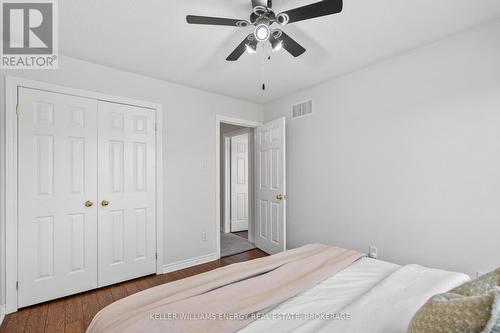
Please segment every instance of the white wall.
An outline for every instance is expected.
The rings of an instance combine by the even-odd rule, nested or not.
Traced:
[[[322,242],[367,251],[370,244],[378,246],[380,258],[401,263],[416,263],[469,273],[492,270],[500,263],[500,20],[477,29],[463,33],[346,75],[271,103],[265,106],[264,115],[267,121],[282,116],[287,116],[288,210],[288,248],[312,242]],[[315,114],[295,121],[289,121],[290,104],[313,97]]]
[[[135,74],[98,65],[67,57],[60,57],[60,70],[48,71],[44,70],[22,71],[1,71],[0,85],[1,115],[0,129],[2,140],[0,156],[4,157],[4,130],[5,100],[4,95],[5,75],[11,75],[70,87],[96,91],[108,94],[144,100],[163,104],[165,112],[164,121],[164,179],[165,183],[164,222],[164,264],[172,263],[182,260],[216,253],[215,214],[215,114],[255,121],[262,121],[262,106],[255,104],[162,81]],[[207,232],[207,242],[202,242],[202,232]],[[3,175],[0,188],[4,190]],[[207,166],[206,170],[202,170],[203,163]],[[2,160],[2,175],[5,166]],[[5,210],[1,209],[2,217]],[[1,274],[2,282],[5,275]]]

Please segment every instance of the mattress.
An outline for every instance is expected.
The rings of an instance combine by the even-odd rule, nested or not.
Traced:
[[[387,262],[363,257],[344,270],[338,273],[312,288],[282,303],[271,310],[266,317],[253,322],[238,332],[250,333],[257,332],[288,332],[301,329],[299,328],[306,323],[310,324],[312,322],[301,319],[274,319],[283,314],[309,313],[308,314],[340,312],[345,307],[366,293],[402,266]]]

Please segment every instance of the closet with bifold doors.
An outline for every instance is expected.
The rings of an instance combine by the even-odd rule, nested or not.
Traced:
[[[156,273],[156,110],[135,106],[29,88],[18,87],[18,169],[18,307],[23,307],[150,274]]]

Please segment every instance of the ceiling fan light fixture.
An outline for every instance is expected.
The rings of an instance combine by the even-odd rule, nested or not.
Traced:
[[[273,30],[269,39],[273,52],[277,52],[281,50],[283,46],[283,39],[281,39],[283,32],[280,30]]]
[[[289,21],[289,15],[284,13],[281,13],[276,16],[276,22],[281,25],[286,25]]]
[[[280,41],[276,40],[275,41],[277,42],[272,43],[273,52],[277,52],[281,50],[283,45],[283,41],[279,40]]]
[[[254,34],[256,39],[260,42],[263,42],[268,40],[271,34],[271,31],[268,25],[264,23],[261,23],[256,26]]]
[[[248,21],[244,20],[241,20],[237,22],[236,25],[238,27],[245,27],[249,26],[250,23]]]
[[[246,44],[246,51],[251,54],[253,54],[257,52],[257,48],[255,44]]]
[[[282,26],[288,24],[322,17],[342,12],[344,0],[317,0],[313,3],[294,8],[280,13],[276,12],[272,9],[272,0],[251,0],[253,10],[249,16],[249,20],[219,17],[215,17],[194,15],[187,15],[186,20],[188,24],[242,27],[253,25],[253,31],[242,41],[238,45],[226,59],[228,61],[236,61],[247,51],[254,54],[257,51],[259,43],[269,41],[272,45],[274,51],[278,51],[282,48],[295,57],[301,56],[307,50],[291,37],[279,29],[271,30],[271,26],[276,23]]]
[[[268,10],[269,9],[265,6],[255,6],[253,9],[253,13],[257,15],[257,16],[261,16],[265,14]]]

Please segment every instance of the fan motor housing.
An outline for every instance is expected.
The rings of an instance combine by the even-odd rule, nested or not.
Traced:
[[[276,15],[272,9],[267,7],[260,6],[256,6],[250,17],[250,20],[251,24],[257,25],[263,23],[263,21],[267,21],[269,26],[270,25],[276,20]]]

